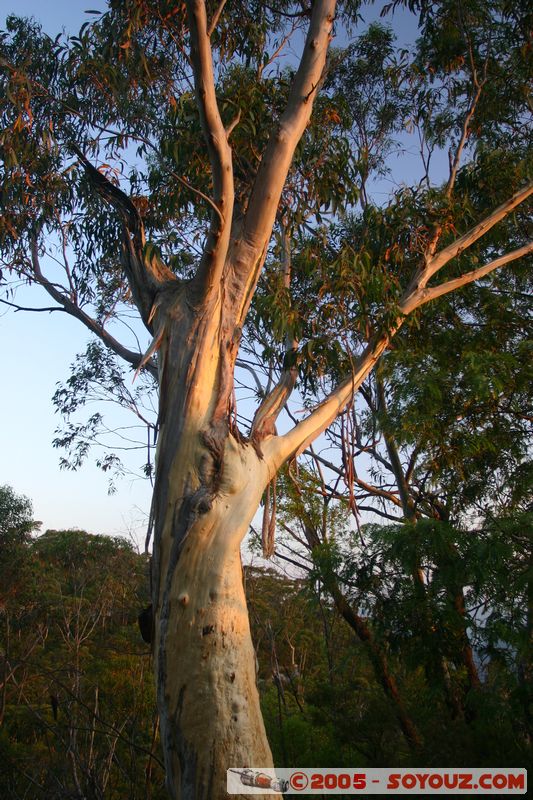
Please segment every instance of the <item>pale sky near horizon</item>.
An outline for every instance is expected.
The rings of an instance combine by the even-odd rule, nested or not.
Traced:
[[[69,376],[69,366],[77,353],[83,351],[90,336],[79,322],[61,313],[45,313],[33,314],[0,310],[0,338],[5,381],[0,396],[0,414],[2,434],[2,445],[0,451],[0,484],[9,484],[19,493],[26,495],[33,501],[35,518],[43,522],[43,529],[78,527],[94,533],[123,534],[134,533],[138,542],[143,541],[151,491],[148,481],[126,477],[118,483],[118,492],[110,497],[107,493],[107,478],[94,464],[92,458],[77,472],[60,471],[59,466],[61,452],[51,447],[55,428],[60,421],[54,413],[51,398],[58,383]],[[88,8],[105,10],[105,3],[94,0],[50,0],[45,4],[36,0],[0,0],[0,28],[9,13],[36,17],[47,33],[54,36],[63,28],[74,34],[88,17],[84,12]],[[17,303],[32,306],[51,305],[46,295],[36,287],[18,292]],[[384,3],[379,2],[372,9],[372,19],[376,17]],[[408,33],[404,24],[400,36],[407,39]]]

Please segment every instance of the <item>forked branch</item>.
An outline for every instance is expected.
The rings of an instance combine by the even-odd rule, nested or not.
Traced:
[[[264,451],[274,468],[278,469],[284,461],[300,453],[322,433],[345,407],[371,371],[408,314],[427,302],[483,277],[501,266],[533,252],[533,243],[528,243],[517,249],[495,259],[485,265],[435,287],[426,288],[427,280],[442,267],[473,244],[533,193],[533,182],[530,182],[469,231],[434,256],[416,273],[400,303],[400,315],[388,331],[372,338],[354,365],[352,374],[340,384],[302,421],[282,437],[273,437],[265,443]]]
[[[193,67],[196,97],[202,129],[208,150],[213,180],[213,210],[207,242],[198,272],[197,279],[208,295],[213,287],[217,291],[228,248],[233,210],[234,196],[233,170],[231,149],[228,142],[228,136],[221,118],[216,97],[212,55],[205,4],[204,0],[189,0],[187,6],[191,43],[191,59]],[[218,6],[220,14],[223,7]]]
[[[432,276],[451,260],[459,255],[483,236],[499,222],[509,215],[515,208],[533,194],[533,181],[530,181],[510,198],[463,235],[429,259],[424,268],[418,281],[418,288],[424,287]]]
[[[285,110],[271,135],[261,162],[251,194],[241,233],[231,255],[231,263],[240,287],[241,300],[237,324],[241,326],[247,311],[262,267],[264,255],[270,239],[281,195],[296,148],[310,119],[314,101],[323,75],[336,6],[335,0],[316,0],[313,5],[309,28],[300,64],[293,80]]]
[[[455,279],[452,279],[434,287],[427,287],[414,292],[409,299],[409,302],[404,303],[402,307],[403,312],[406,314],[428,302],[464,286],[485,276],[504,265],[520,258],[533,252],[533,242],[530,242],[515,250],[501,256],[474,270],[467,272]]]
[[[375,365],[394,334],[402,324],[402,320],[398,320],[393,331],[387,334],[375,338],[370,342],[354,364],[352,374],[341,383],[304,419],[283,436],[273,437],[265,442],[263,449],[267,459],[271,460],[273,466],[276,470],[287,460],[304,451],[333,421],[343,410]]]

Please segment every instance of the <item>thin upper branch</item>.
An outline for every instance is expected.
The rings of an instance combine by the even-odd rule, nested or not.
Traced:
[[[472,41],[470,35],[464,26],[460,7],[458,7],[459,20],[463,35],[468,45],[470,67],[472,74],[473,93],[471,101],[464,119],[460,139],[453,158],[450,157],[450,173],[445,193],[448,198],[452,195],[462,154],[470,133],[470,125],[473,118],[483,90],[487,80],[487,73],[489,58],[489,53],[487,53],[484,64],[482,80],[479,80],[477,68],[475,62]]]
[[[376,496],[390,501],[397,506],[402,506],[401,502],[393,491],[388,491],[382,487],[375,486],[364,481],[356,475],[353,480],[360,488],[366,491],[365,497],[372,497]],[[316,454],[311,447],[304,452],[313,458],[317,464],[322,464],[340,477],[344,477],[344,470],[340,467],[317,453]],[[342,494],[338,494],[339,499],[344,499]]]
[[[227,0],[221,0],[214,14],[206,34],[211,37],[219,21],[224,8],[226,4]]]
[[[259,397],[262,397],[264,394],[264,389],[262,384],[256,371],[253,366],[247,363],[241,359],[237,358],[235,363],[237,367],[247,370],[252,376],[254,380],[256,386],[256,390]]]
[[[189,0],[187,6],[191,43],[191,59],[193,67],[196,97],[199,111],[201,124],[208,150],[213,180],[213,202],[218,212],[213,211],[209,234],[197,278],[208,294],[213,287],[218,288],[229,243],[234,200],[234,191],[232,157],[227,134],[221,118],[216,97],[212,55],[205,3],[201,0]]]
[[[20,311],[33,312],[44,312],[51,313],[57,311],[64,312],[65,310],[62,306],[46,307],[32,307],[22,306],[16,303],[11,302],[4,299],[0,297],[0,303],[14,309],[16,313]]]
[[[279,381],[276,385],[267,395],[257,410],[252,424],[251,435],[257,441],[275,432],[275,424],[278,417],[288,400],[296,384],[298,373],[296,358],[298,343],[291,335],[287,334],[285,345],[285,361]],[[283,283],[286,291],[290,292],[292,266],[291,261],[291,234],[288,226],[282,225],[282,255]]]
[[[260,80],[264,72],[274,61],[281,53],[291,38],[298,27],[299,24],[296,20],[292,25],[290,30],[284,37],[276,49],[268,59],[260,64],[257,71],[257,78]]]
[[[445,194],[447,197],[451,197],[454,187],[462,153],[466,144],[470,131],[470,124],[475,113],[476,108],[480,98],[484,83],[476,83],[476,90],[464,120],[460,139],[453,158],[450,158],[450,173],[448,182],[446,187]]]
[[[483,236],[493,227],[507,216],[520,204],[533,194],[533,181],[530,181],[510,198],[467,232],[435,255],[428,261],[418,284],[419,288],[425,286],[430,278],[446,264],[451,260],[459,255]]]
[[[401,461],[397,443],[393,436],[385,429],[383,434],[387,451],[400,498],[399,504],[402,508],[404,515],[407,519],[415,519],[415,510],[408,482],[405,476],[405,472]],[[388,415],[388,411],[385,388],[379,367],[378,367],[375,374],[379,411],[384,415]]]
[[[515,250],[501,256],[474,270],[468,272],[455,279],[452,279],[434,287],[424,288],[412,295],[411,304],[405,306],[404,311],[408,313],[409,311],[419,307],[424,304],[481,278],[502,266],[533,252],[533,242],[530,242]]]
[[[133,367],[138,369],[141,365],[143,355],[131,350],[125,346],[114,337],[101,325],[61,291],[43,275],[40,264],[37,243],[35,239],[30,242],[31,257],[34,280],[45,289],[50,296],[60,305],[50,310],[60,310],[65,312],[79,320],[109,348]],[[151,360],[141,366],[156,379],[158,375],[157,365]],[[46,309],[26,309],[21,307],[21,310],[35,310],[40,311]]]
[[[211,207],[216,215],[218,216],[221,223],[223,225],[225,220],[220,210],[211,198],[203,192],[194,186],[185,178],[172,171],[170,174],[180,183],[192,192],[196,194],[207,202]]]

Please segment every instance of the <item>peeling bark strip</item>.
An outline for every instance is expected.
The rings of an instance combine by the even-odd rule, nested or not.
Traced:
[[[276,479],[274,478],[267,486],[264,499],[264,506],[262,528],[262,549],[264,558],[269,558],[274,554],[275,542],[276,514]]]

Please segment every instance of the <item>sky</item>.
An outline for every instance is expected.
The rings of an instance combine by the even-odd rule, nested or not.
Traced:
[[[122,478],[114,495],[108,495],[108,480],[91,458],[78,472],[60,470],[59,462],[62,452],[51,445],[60,420],[50,401],[58,383],[65,380],[77,353],[85,349],[89,336],[79,322],[61,313],[29,313],[0,310],[0,341],[5,382],[0,394],[0,412],[2,439],[0,450],[0,484],[9,484],[18,492],[29,497],[33,503],[35,518],[42,522],[42,529],[80,528],[90,532],[130,536],[142,547],[151,494],[149,482],[130,476]],[[54,37],[62,28],[74,34],[88,17],[84,12],[87,8],[104,10],[105,4],[96,0],[51,0],[47,4],[33,0],[0,0],[0,28],[9,13],[33,17],[41,22],[45,31]],[[50,305],[49,298],[36,287],[22,288],[17,292],[16,303],[29,306]],[[414,39],[411,19],[398,19],[401,39]],[[371,17],[376,18],[383,3],[375,3]]]

